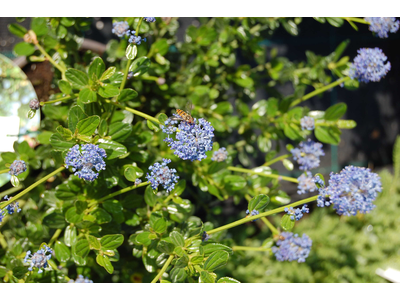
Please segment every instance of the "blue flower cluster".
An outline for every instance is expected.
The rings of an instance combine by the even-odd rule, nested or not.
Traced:
[[[10,166],[9,174],[13,176],[17,176],[22,173],[26,171],[27,170],[26,163],[22,160],[15,160]]]
[[[78,276],[75,281],[72,279],[70,279],[68,283],[93,283],[93,281],[86,277],[85,279],[83,276],[84,275],[78,275]]]
[[[218,150],[216,152],[215,150],[211,159],[214,161],[221,162],[227,159],[228,152],[227,152],[225,147],[222,147]]]
[[[52,249],[46,245],[45,245],[35,253],[32,255],[30,250],[27,251],[24,261],[26,264],[29,260],[30,266],[27,270],[32,271],[34,267],[38,268],[38,273],[42,273],[43,269],[47,268],[48,264],[48,260],[51,259],[52,255]]]
[[[333,207],[339,215],[353,216],[358,213],[367,213],[376,207],[373,203],[377,196],[382,190],[381,183],[379,175],[370,171],[370,169],[352,166],[347,166],[338,174],[330,173],[329,186],[319,189],[319,195],[317,200],[317,204],[319,207],[328,206],[333,203]]]
[[[106,169],[106,165],[103,159],[107,157],[106,153],[104,149],[100,148],[96,145],[90,144],[84,144],[82,145],[76,145],[72,147],[66,155],[65,162],[68,167],[72,167],[72,170],[75,172],[74,175],[78,176],[78,177],[87,181],[94,181],[99,175],[98,171]],[[92,169],[94,168],[97,172]]]
[[[33,110],[38,110],[40,107],[40,101],[37,99],[32,99],[29,103],[29,107]]]
[[[248,215],[250,213],[250,216],[255,216],[259,214],[259,211],[255,210],[252,210],[251,213],[248,211],[250,210],[246,210],[246,214]],[[254,222],[260,219],[254,219],[256,220],[252,220],[251,222]]]
[[[394,33],[398,31],[400,23],[396,18],[392,17],[367,17],[363,19],[370,23],[369,30],[375,33],[381,38],[388,38],[388,34],[389,32]]]
[[[148,22],[154,23],[156,20],[156,18],[154,17],[144,17],[144,19],[147,23]]]
[[[168,137],[164,139],[172,150],[175,150],[174,154],[184,160],[190,160],[192,161],[197,160],[202,161],[200,160],[207,158],[206,152],[212,150],[213,145],[214,129],[211,123],[202,118],[198,120],[195,117],[194,123],[190,123],[183,121],[179,123],[178,127],[172,126],[178,123],[176,120],[168,119],[164,122],[166,126],[161,126],[164,133],[168,133]],[[175,134],[175,140],[169,136]],[[175,117],[179,117],[176,114]]]
[[[122,37],[126,36],[129,37],[130,35],[129,25],[128,22],[124,21],[119,22],[113,23],[113,26],[112,33],[118,36],[118,37]]]
[[[315,184],[318,189],[325,187],[325,183],[324,182],[320,177],[321,176],[317,175],[313,178],[313,180]]]
[[[310,252],[312,244],[312,240],[305,234],[301,237],[298,236],[298,234],[294,234],[290,232],[284,232],[280,234],[280,239],[275,244],[279,247],[273,246],[271,249],[275,256],[278,261],[296,261],[300,263],[305,262],[305,260],[308,256]]]
[[[308,205],[303,205],[303,207],[301,209],[297,208],[294,210],[293,207],[287,208],[286,206],[284,210],[288,215],[292,216],[289,219],[299,221],[303,216],[304,213],[309,213],[309,208],[306,206]]]
[[[143,182],[142,181],[142,180],[138,178],[134,181],[136,182],[133,184],[138,185]]]
[[[317,186],[315,184],[314,179],[311,172],[309,171],[308,171],[304,173],[299,177],[297,178],[299,182],[297,194],[303,194],[309,192],[313,192],[317,190]]]
[[[384,54],[381,49],[377,48],[362,48],[357,51],[358,53],[350,67],[349,71],[349,75],[352,79],[356,79],[362,82],[368,83],[370,81],[377,82],[387,74],[391,68],[390,62],[384,63],[388,59]]]
[[[175,169],[171,169],[166,165],[172,160],[163,158],[162,164],[158,163],[158,162],[148,168],[151,170],[150,176],[147,172],[146,177],[150,182],[153,189],[156,190],[159,185],[163,185],[164,189],[165,189],[169,192],[173,190],[179,178],[180,177],[175,175],[176,171]]]
[[[319,157],[325,154],[322,148],[322,144],[317,142],[313,142],[312,140],[308,139],[308,141],[300,143],[298,148],[295,148],[291,150],[294,160],[296,160],[300,166],[299,169],[305,171],[319,167],[320,161]]]
[[[14,202],[12,203],[11,203],[5,207],[7,210],[9,215],[12,215],[16,210],[18,214],[21,210],[21,208],[19,208],[19,202]],[[11,199],[12,197],[9,198],[7,195],[3,198],[7,201]]]
[[[141,39],[143,38],[141,36],[137,36],[134,34],[132,34],[129,39],[129,43],[134,43],[132,44],[140,45],[142,41],[146,42],[147,41],[146,38]],[[135,31],[131,31],[134,32],[135,34]]]
[[[314,118],[308,116],[304,116],[300,121],[300,123],[302,130],[313,130],[315,127],[315,123]]]
[[[1,224],[5,216],[5,212],[1,209],[0,210],[0,224]]]
[[[203,230],[202,238],[202,242],[208,241],[208,240],[210,237],[205,230],[204,232]]]

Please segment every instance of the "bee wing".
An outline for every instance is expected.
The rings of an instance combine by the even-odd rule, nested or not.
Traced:
[[[194,107],[193,103],[189,100],[188,100],[185,106],[185,109],[188,114],[191,115],[191,111],[192,111]]]

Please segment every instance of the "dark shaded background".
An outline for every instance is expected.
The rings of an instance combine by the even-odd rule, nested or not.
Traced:
[[[352,60],[357,54],[358,49],[364,47],[370,48],[375,47],[381,48],[388,58],[392,67],[386,78],[378,83],[361,84],[359,89],[351,91],[338,87],[320,97],[314,97],[304,103],[312,109],[323,110],[338,102],[345,102],[348,106],[348,110],[344,118],[356,120],[358,126],[351,130],[343,130],[342,140],[338,146],[323,146],[326,154],[322,159],[321,166],[317,171],[326,174],[332,171],[339,171],[342,167],[350,164],[370,167],[376,169],[392,164],[392,149],[396,137],[399,133],[400,111],[399,97],[400,69],[400,32],[390,34],[386,40],[375,37],[368,29],[367,25],[359,24],[359,32],[355,31],[347,22],[341,28],[336,28],[327,23],[322,24],[311,18],[303,18],[299,28],[299,36],[292,36],[281,27],[277,30],[272,38],[264,41],[266,45],[278,48],[278,55],[285,56],[292,61],[306,60],[305,51],[310,50],[319,55],[325,56],[332,52],[343,40],[350,39],[351,43],[344,53]],[[112,24],[111,18],[94,18],[91,30],[86,33],[86,37],[106,44],[113,37],[111,32]],[[0,18],[0,52],[13,59],[12,48],[20,40],[8,32],[7,24],[15,22],[15,18]],[[178,40],[183,40],[186,28],[190,25],[198,26],[200,24],[196,18],[180,18],[179,21],[181,25],[178,31]],[[280,89],[283,94],[287,95],[293,92],[292,84],[288,83]],[[264,89],[258,89],[257,94],[257,100],[269,98]],[[280,165],[273,165],[284,173],[288,172]],[[30,21],[28,17],[22,24],[29,27]],[[242,59],[238,56],[239,64],[247,62]],[[306,92],[310,92],[313,88],[309,88]]]

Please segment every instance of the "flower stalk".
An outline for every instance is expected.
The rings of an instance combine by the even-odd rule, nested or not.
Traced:
[[[166,262],[160,271],[157,275],[152,281],[151,283],[156,283],[162,276],[171,262],[173,260],[174,256],[175,255],[171,254]]]

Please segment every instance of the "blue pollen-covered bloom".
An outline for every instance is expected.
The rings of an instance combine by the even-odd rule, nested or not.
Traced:
[[[156,21],[156,18],[154,17],[144,17],[144,20],[147,22],[151,22],[152,23]]]
[[[209,241],[207,240],[211,237],[205,232],[207,231],[203,231],[202,238],[202,242]]]
[[[316,127],[315,126],[314,118],[307,116],[306,116],[301,119],[300,118],[300,123],[302,130],[312,130]]]
[[[134,43],[132,44],[140,45],[142,41],[146,42],[146,38],[141,39],[143,38],[141,36],[137,36],[133,34],[132,34],[129,39],[129,41],[128,39],[129,43]]]
[[[129,36],[131,32],[129,29],[129,25],[128,22],[124,21],[120,21],[122,22],[117,22],[113,24],[113,26],[112,33],[118,36],[118,37]]]
[[[3,220],[5,216],[5,212],[1,209],[0,210],[0,225]]]
[[[388,59],[384,54],[381,49],[377,48],[362,48],[357,51],[358,53],[350,67],[349,71],[349,75],[352,79],[356,79],[362,82],[368,83],[370,81],[377,82],[387,74],[391,68],[390,62],[384,63]]]
[[[103,159],[107,157],[106,153],[104,149],[100,148],[96,145],[90,144],[74,145],[66,155],[65,162],[68,167],[72,167],[72,170],[75,172],[74,175],[78,176],[78,177],[87,181],[94,181],[99,175],[98,171],[106,169],[106,165]],[[94,168],[97,172],[92,169]]]
[[[19,208],[19,202],[14,202],[12,203],[11,203],[5,207],[7,210],[9,215],[12,215],[16,210],[18,214],[21,210],[21,208]],[[12,197],[9,198],[7,195],[3,198],[7,201],[11,199]]]
[[[168,137],[163,140],[168,143],[171,150],[175,150],[174,154],[184,160],[188,160],[192,161],[197,160],[201,161],[203,159],[207,158],[206,152],[212,150],[213,145],[214,129],[211,123],[202,118],[198,119],[194,118],[194,123],[189,123],[185,121],[180,122],[177,128],[172,125],[179,123],[175,120],[168,119],[164,122],[166,126],[161,126],[164,133],[168,134]],[[169,136],[175,134],[175,140]],[[179,117],[176,114],[175,117]]]
[[[295,148],[291,150],[294,160],[296,160],[300,166],[299,169],[305,171],[319,167],[320,161],[319,157],[324,155],[324,151],[322,149],[323,144],[316,142],[311,141],[313,140],[308,139],[308,141],[300,143],[298,148]]]
[[[255,210],[252,210],[251,213],[248,211],[250,210],[246,210],[246,214],[248,215],[250,213],[250,216],[255,216],[259,214],[259,211]],[[256,220],[251,220],[251,222],[254,222],[260,219],[254,219]]]
[[[321,176],[317,175],[313,178],[313,180],[318,189],[325,187],[325,183],[324,182],[320,177]]]
[[[86,278],[82,275],[78,275],[78,276],[75,281],[72,279],[70,279],[68,283],[92,283],[94,282],[87,277]]]
[[[381,38],[388,38],[388,34],[389,32],[394,33],[398,31],[400,23],[395,17],[368,17],[364,18],[364,20],[370,23],[369,30],[375,33]]]
[[[27,170],[26,163],[22,160],[14,160],[14,161],[10,166],[9,174],[12,175],[17,176],[22,173],[26,171]]]
[[[146,177],[151,183],[151,185],[154,190],[158,188],[159,185],[163,185],[164,189],[165,189],[169,192],[173,190],[179,178],[180,177],[175,175],[176,171],[175,169],[171,169],[166,165],[172,161],[169,159],[164,159],[163,157],[163,161],[162,164],[158,163],[158,162],[148,168],[151,170],[150,176],[147,172]]]
[[[307,170],[306,174],[304,173],[299,177],[297,178],[299,182],[297,194],[301,194],[309,192],[313,192],[317,190],[317,187],[314,181],[314,179],[311,172]]]
[[[296,220],[296,221],[300,220],[303,216],[304,213],[309,213],[309,208],[306,206],[308,205],[303,205],[303,207],[301,209],[297,208],[294,210],[293,207],[287,208],[286,206],[284,210],[288,215],[290,215],[290,220]]]
[[[40,107],[40,102],[39,100],[35,98],[36,99],[32,99],[29,103],[29,107],[33,110],[38,110]]]
[[[24,261],[26,264],[29,260],[30,266],[27,270],[32,271],[34,267],[38,268],[38,273],[42,273],[43,269],[47,268],[48,264],[48,260],[51,259],[52,254],[52,249],[46,245],[45,245],[35,253],[32,255],[30,250],[27,251]],[[50,253],[48,254],[45,253]]]
[[[134,181],[136,182],[133,184],[138,185],[143,182],[142,181],[142,180],[138,178]]]
[[[211,159],[214,161],[221,162],[227,159],[228,153],[225,147],[222,147],[218,150],[216,152],[215,150]]]
[[[280,234],[280,239],[275,244],[279,247],[273,246],[271,249],[275,256],[278,261],[296,261],[300,263],[305,262],[305,260],[308,256],[310,252],[312,244],[312,240],[305,234],[301,235],[303,236],[299,238],[298,234],[294,234],[290,232],[284,232]]]
[[[351,166],[347,166],[338,174],[330,173],[329,186],[319,189],[319,196],[317,200],[317,205],[321,207],[333,204],[333,207],[339,215],[353,216],[358,213],[367,213],[376,207],[373,203],[377,196],[382,190],[381,183],[379,175],[370,171],[370,169],[366,168]]]

